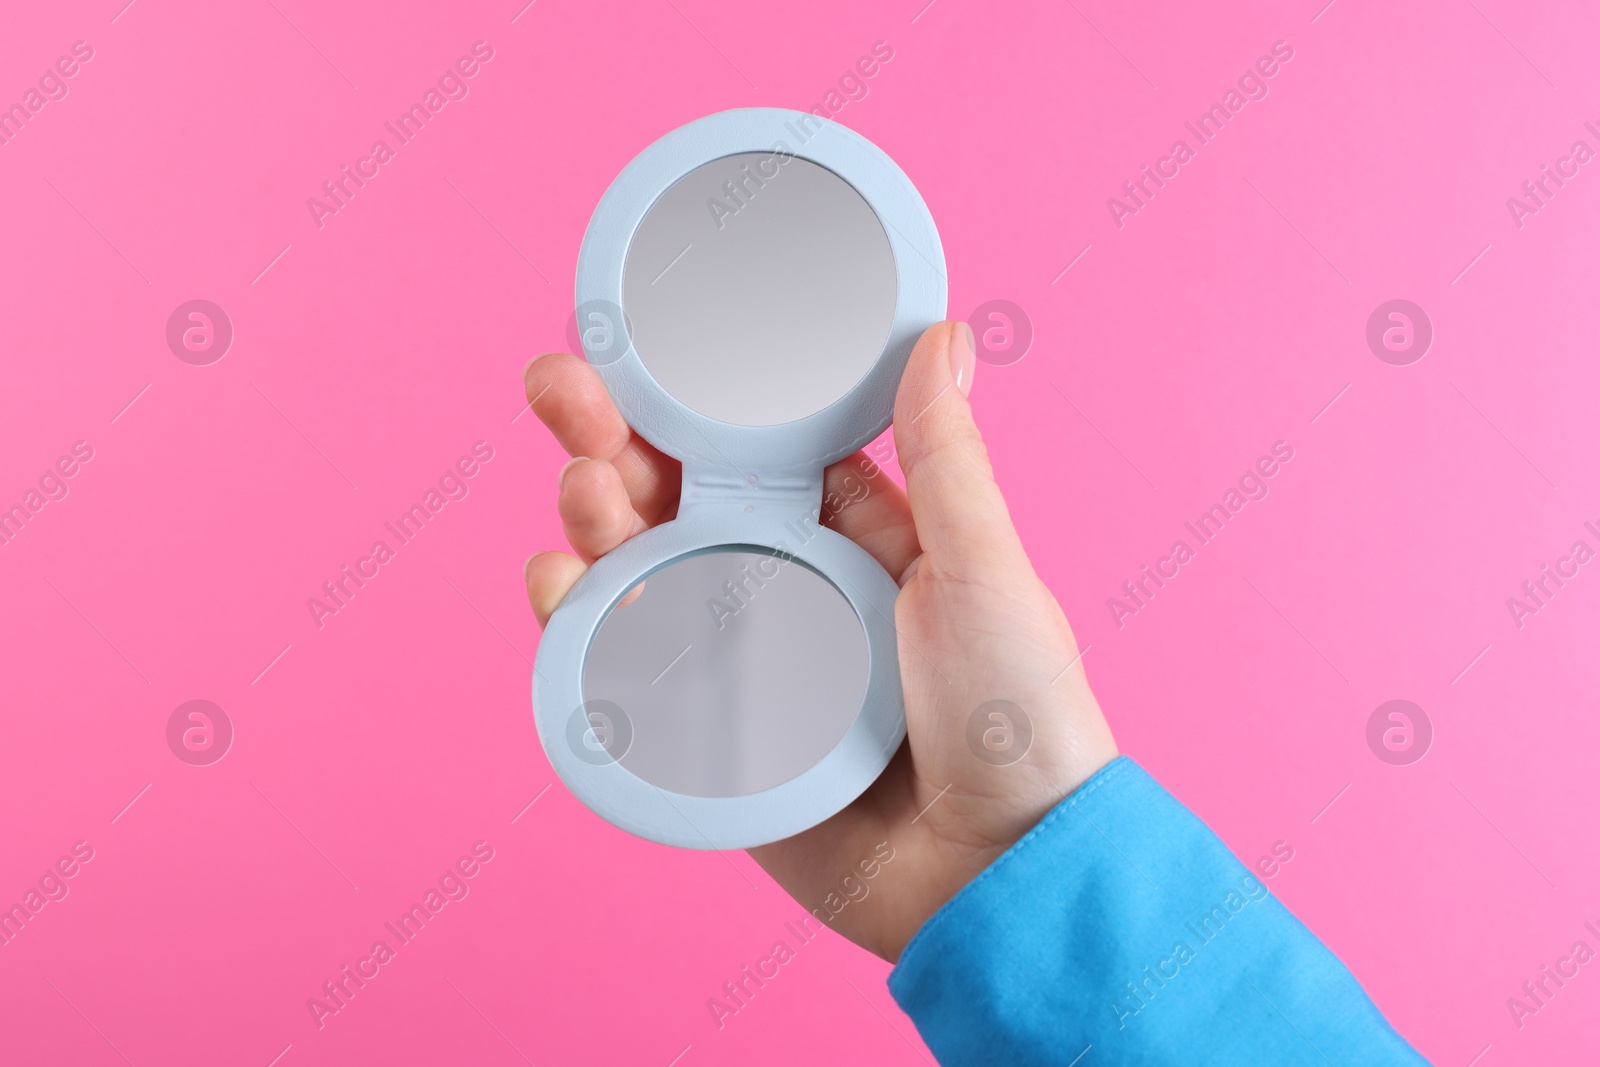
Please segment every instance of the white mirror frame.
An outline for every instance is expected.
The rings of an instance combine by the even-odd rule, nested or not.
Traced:
[[[858,384],[832,405],[804,419],[772,426],[740,426],[708,418],[678,402],[649,375],[621,327],[604,349],[585,340],[585,351],[629,424],[659,449],[684,461],[684,483],[677,517],[625,543],[590,567],[554,613],[539,645],[532,682],[536,725],[547,757],[565,784],[598,816],[640,837],[679,847],[707,849],[747,848],[792,836],[831,817],[866,790],[886,766],[906,733],[893,612],[898,586],[863,549],[819,524],[824,467],[875,439],[891,422],[895,392],[915,339],[945,314],[947,289],[942,248],[928,208],[908,178],[879,148],[851,130],[802,112],[763,108],[720,112],[676,129],[642,151],[611,184],[591,219],[579,257],[575,295],[579,309],[622,309],[622,272],[632,235],[655,200],[682,176],[710,161],[741,152],[783,152],[826,167],[855,188],[881,220],[895,258],[897,300],[884,353]],[[699,797],[663,790],[609,759],[582,758],[568,740],[569,719],[581,714],[583,666],[595,634],[614,605],[640,580],[686,555],[745,544],[794,556],[832,582],[860,618],[868,644],[868,682],[862,707],[840,741],[817,764],[779,786],[738,797]]]

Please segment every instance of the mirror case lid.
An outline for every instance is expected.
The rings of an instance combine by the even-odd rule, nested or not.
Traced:
[[[718,112],[671,131],[642,151],[613,181],[593,213],[579,256],[576,279],[578,330],[587,360],[594,365],[626,421],[653,446],[684,462],[685,499],[784,488],[809,498],[820,486],[822,469],[875,439],[891,422],[895,395],[905,364],[920,333],[945,314],[947,287],[942,246],[927,207],[908,177],[880,148],[852,130],[809,113],[777,108],[751,108]],[[838,400],[812,415],[777,425],[737,425],[713,419],[685,405],[655,381],[631,343],[623,294],[624,267],[634,234],[657,198],[686,174],[715,159],[750,152],[788,154],[827,168],[852,187],[876,214],[889,241],[896,273],[896,303],[883,352],[861,380]]]

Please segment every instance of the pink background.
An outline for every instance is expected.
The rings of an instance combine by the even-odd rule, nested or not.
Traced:
[[[1556,1064],[1600,1057],[1600,970],[1590,965],[1519,1031],[1505,1002],[1600,920],[1600,859],[1595,840],[1600,565],[1591,563],[1520,629],[1505,602],[1600,521],[1595,300],[1600,161],[1518,228],[1505,201],[1600,121],[1599,19],[1580,0],[1346,0],[1150,6],[909,0],[772,7],[693,0],[327,6],[296,0],[7,3],[0,41],[0,103],[17,100],[79,39],[95,56],[1,151],[0,505],[10,506],[80,439],[95,455],[0,553],[5,743],[0,744],[0,904],[17,900],[80,839],[95,856],[0,954],[0,1062],[22,1064],[667,1063],[920,1063],[926,1053],[882,986],[888,967],[827,933],[719,1031],[705,1003],[802,913],[746,856],[670,851],[612,830],[553,782],[532,727],[528,678],[538,639],[519,575],[529,551],[560,545],[553,480],[563,458],[523,405],[518,371],[534,353],[563,347],[577,247],[596,198],[635,152],[670,128],[723,107],[815,105],[881,39],[895,54],[837,118],[882,145],[924,192],[945,240],[955,317],[997,298],[1025,308],[1037,337],[1020,363],[980,367],[972,400],[1026,544],[1072,620],[1118,739],[1249,862],[1287,840],[1295,854],[1270,887],[1342,956],[1397,1027],[1439,1064]],[[496,850],[458,901],[319,1031],[305,1003],[478,840]],[[1121,629],[1106,604],[1279,439],[1296,451],[1270,488]],[[480,39],[495,55],[428,127],[319,231],[305,203]],[[1105,204],[1279,39],[1295,54],[1218,138],[1119,230]],[[495,458],[320,631],[305,604],[479,440]],[[1364,739],[1372,709],[1395,697],[1417,702],[1437,732],[1427,758],[1403,768],[1379,762]],[[1367,316],[1392,297],[1421,304],[1437,334],[1420,363],[1388,366],[1365,345]],[[225,708],[237,736],[221,763],[186,766],[166,746],[168,715],[197,697]],[[167,316],[195,297],[223,306],[237,335],[219,363],[192,367],[166,347]]]

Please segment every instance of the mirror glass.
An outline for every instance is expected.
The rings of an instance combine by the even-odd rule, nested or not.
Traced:
[[[838,743],[856,717],[867,691],[868,665],[866,634],[856,613],[836,587],[804,563],[750,546],[687,555],[648,576],[631,601],[620,604],[602,621],[583,667],[584,707],[575,714],[569,741],[587,762],[613,758],[638,777],[669,791],[701,797],[743,796],[782,784],[816,764]]]
[[[855,189],[833,172],[804,159],[780,153],[739,153],[702,165],[675,182],[647,211],[629,246],[624,265],[623,302],[636,350],[649,373],[680,402],[712,419],[740,425],[775,425],[810,416],[838,400],[863,378],[884,350],[895,310],[897,277],[888,238],[878,217]]]

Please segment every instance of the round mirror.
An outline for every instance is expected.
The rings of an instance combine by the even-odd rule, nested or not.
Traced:
[[[867,637],[856,613],[834,585],[801,562],[754,547],[738,547],[685,556],[650,574],[633,599],[619,604],[602,621],[585,658],[582,675],[583,707],[576,716],[574,750],[586,763],[612,757],[634,775],[666,790],[697,797],[739,797],[780,785],[816,765],[842,739],[862,706],[868,679]]]
[[[677,180],[648,208],[626,252],[622,284],[623,304],[640,361],[662,387],[686,406],[714,420],[745,426],[777,425],[810,416],[839,400],[866,375],[883,353],[895,312],[897,277],[892,250],[881,221],[857,191],[831,170],[786,153],[733,153],[699,167]]]

